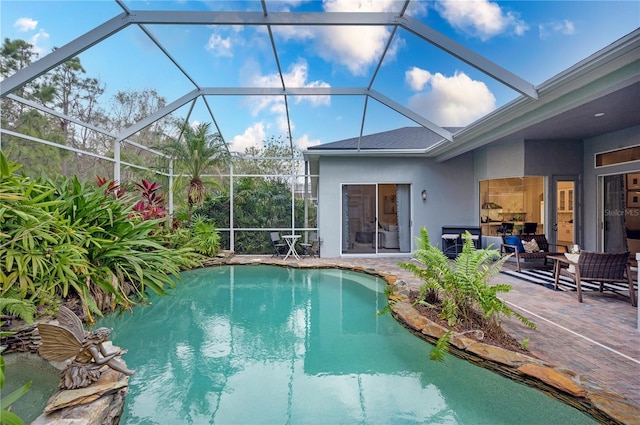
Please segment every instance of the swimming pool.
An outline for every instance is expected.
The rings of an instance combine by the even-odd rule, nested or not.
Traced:
[[[115,344],[129,351],[124,357],[129,367],[139,370],[131,379],[121,424],[473,424],[587,424],[596,422],[585,414],[542,393],[451,356],[442,363],[429,360],[430,345],[413,335],[388,315],[376,316],[376,312],[386,305],[383,279],[352,271],[324,269],[298,269],[257,265],[253,266],[227,266],[190,271],[183,274],[183,281],[170,297],[151,297],[151,305],[135,308],[133,312],[102,320],[96,325],[114,327],[112,338]]]

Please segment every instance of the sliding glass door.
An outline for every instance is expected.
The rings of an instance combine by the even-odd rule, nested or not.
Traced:
[[[601,219],[603,224],[602,241],[602,249],[606,252],[619,252],[630,251],[630,260],[635,264],[637,254],[640,250],[640,172],[605,176],[601,177],[602,189],[602,204]]]
[[[351,254],[366,254],[411,252],[410,185],[406,184],[379,184],[342,185],[342,253]]]

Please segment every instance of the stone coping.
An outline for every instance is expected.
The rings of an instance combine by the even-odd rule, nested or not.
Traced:
[[[465,337],[453,335],[449,348],[449,353],[508,378],[538,389],[563,402],[583,411],[604,424],[640,425],[640,406],[584,377],[565,369],[557,368],[537,358],[506,350]],[[31,425],[76,424],[118,424],[123,409],[129,377],[109,369],[97,383],[88,387],[87,394],[62,394],[70,391],[58,391],[49,401],[49,405],[68,403],[68,399],[72,399],[75,405],[44,413]],[[284,267],[318,269],[326,268],[350,270],[383,278],[392,289],[389,295],[392,316],[411,332],[432,344],[440,337],[446,333],[447,329],[422,316],[414,307],[409,298],[409,285],[392,273],[338,262],[308,263],[289,262],[274,258],[239,257],[230,255],[224,255],[204,262],[203,267],[227,265],[274,265]]]

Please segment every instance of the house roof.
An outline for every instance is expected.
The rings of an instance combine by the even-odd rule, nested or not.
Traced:
[[[524,140],[582,140],[619,130],[640,125],[640,32],[639,28],[536,87],[538,99],[522,96],[454,133],[451,141],[433,134],[424,139],[404,142],[398,141],[412,136],[406,128],[362,137],[359,149],[356,138],[307,149],[305,155],[309,160],[324,155],[401,155],[412,149],[422,149],[421,153],[438,161],[443,161],[491,143]],[[411,149],[410,143],[422,144]]]
[[[314,151],[353,150],[392,150],[396,151],[417,150],[425,150],[444,140],[441,136],[426,128],[422,127],[404,127],[398,129],[364,136],[351,138],[316,146],[310,147],[307,150]],[[452,133],[454,133],[463,127],[445,127],[444,129]]]

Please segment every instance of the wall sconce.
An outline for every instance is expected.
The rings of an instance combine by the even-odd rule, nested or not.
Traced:
[[[421,192],[422,200],[425,201],[427,200],[427,194],[426,190],[424,190]]]

